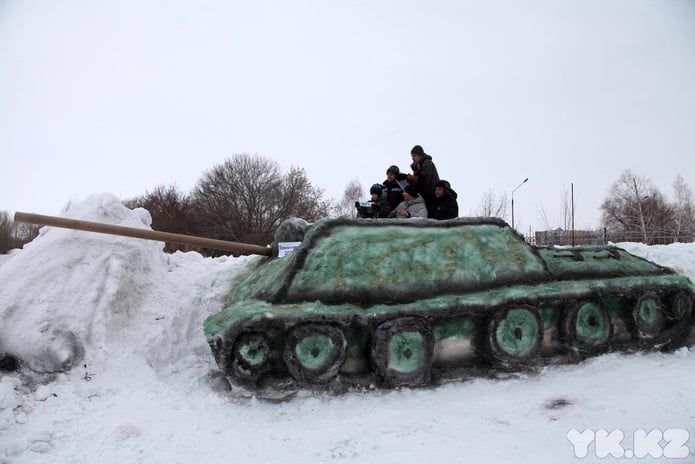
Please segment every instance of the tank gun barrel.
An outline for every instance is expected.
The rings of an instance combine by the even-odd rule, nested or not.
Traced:
[[[21,212],[15,212],[14,221],[18,222],[101,233],[181,244],[190,245],[229,251],[245,255],[253,254],[271,256],[271,248],[262,246],[207,238],[173,233],[156,231],[89,221],[52,216]]]

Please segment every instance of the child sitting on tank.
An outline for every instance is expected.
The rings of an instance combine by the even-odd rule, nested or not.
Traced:
[[[376,219],[381,218],[387,218],[390,212],[388,199],[381,184],[373,184],[370,189],[371,200],[364,202],[356,202],[355,205],[357,209],[357,218],[372,218]]]

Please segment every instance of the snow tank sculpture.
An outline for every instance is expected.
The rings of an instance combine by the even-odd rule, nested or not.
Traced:
[[[304,388],[341,390],[351,385],[384,387],[419,386],[493,372],[520,370],[557,361],[575,361],[610,350],[672,349],[685,343],[692,330],[695,286],[688,278],[612,245],[563,248],[531,246],[501,219],[463,218],[444,221],[418,220],[327,219],[310,224],[296,218],[281,224],[271,248],[94,222],[17,212],[14,221],[194,245],[265,256],[234,285],[230,305],[204,321],[204,332],[218,365],[233,385],[267,396]],[[283,257],[286,242],[300,243],[293,251]]]
[[[589,246],[562,248],[530,246],[501,219],[462,218],[445,221],[421,220],[362,220],[328,219],[304,226],[286,222],[276,235],[273,257],[265,258],[234,285],[231,305],[204,321],[205,334],[217,363],[232,384],[258,393],[306,388],[342,389],[350,385],[390,387],[426,385],[483,373],[524,369],[556,360],[573,361],[611,350],[671,349],[683,343],[692,328],[695,287],[686,277],[613,246]],[[278,258],[278,242],[301,239],[301,244],[286,256]]]

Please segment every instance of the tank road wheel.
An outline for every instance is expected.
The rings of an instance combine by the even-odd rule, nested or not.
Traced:
[[[271,350],[267,339],[264,335],[256,333],[247,333],[239,336],[233,346],[231,354],[231,363],[232,371],[236,379],[245,384],[250,384],[255,383],[261,375],[267,372],[270,368],[269,357],[270,359]]]
[[[678,290],[667,299],[667,307],[666,311],[671,325],[667,330],[666,343],[676,342],[675,343],[667,348],[675,348],[687,339],[690,332],[691,322],[693,315],[693,309],[694,301],[692,293],[684,290]]]
[[[633,315],[637,337],[653,348],[660,348],[666,346],[673,348],[672,343],[681,340],[687,336],[689,324],[692,316],[693,298],[690,292],[680,290],[663,299],[653,293],[647,293],[638,300],[633,311]]]
[[[639,298],[636,303],[632,313],[637,335],[640,339],[652,339],[658,336],[664,329],[666,325],[666,314],[660,298],[654,293],[646,293]]]
[[[678,325],[682,324],[687,325],[692,317],[693,304],[694,304],[693,296],[688,292],[681,290],[671,296],[669,303],[669,315]]]
[[[431,380],[431,368],[434,351],[434,337],[430,325],[423,319],[415,317],[406,317],[387,321],[379,325],[374,332],[371,350],[371,359],[381,380],[388,386],[415,386],[428,384]]]
[[[604,307],[597,303],[589,301],[584,301],[569,307],[564,317],[564,331],[568,344],[573,348],[582,351],[590,352],[599,349],[609,341],[612,335],[612,325],[609,314]]]
[[[542,343],[543,327],[541,318],[537,309],[531,306],[523,305],[498,310],[490,319],[488,326],[487,343],[490,355],[494,361],[504,366],[512,367],[534,363],[540,352]]]
[[[347,343],[343,332],[337,327],[327,324],[307,324],[296,327],[289,335],[286,340],[284,352],[284,361],[291,375],[301,384],[323,384],[328,382],[336,376],[345,360]]]

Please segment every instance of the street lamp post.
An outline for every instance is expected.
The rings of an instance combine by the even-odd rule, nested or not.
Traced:
[[[512,226],[513,230],[515,228],[514,213],[514,192],[518,189],[525,183],[529,180],[526,177],[516,188],[512,190],[511,197],[511,208],[512,222]]]

